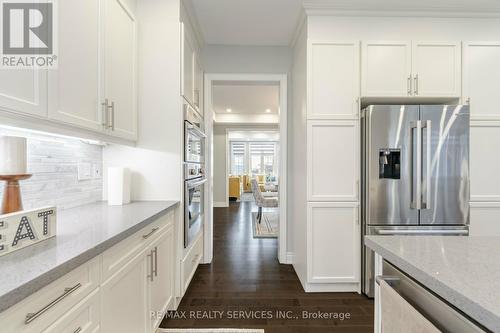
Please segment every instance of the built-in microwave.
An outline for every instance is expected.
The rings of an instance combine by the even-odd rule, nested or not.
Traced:
[[[189,105],[185,105],[184,135],[185,143],[184,161],[188,163],[203,163],[204,161],[205,140],[206,136],[203,130],[203,121],[200,115],[193,109]]]

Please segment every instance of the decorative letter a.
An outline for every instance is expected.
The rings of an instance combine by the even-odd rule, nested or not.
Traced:
[[[23,216],[17,229],[14,240],[13,241],[12,246],[16,246],[20,240],[24,239],[25,238],[30,238],[30,240],[34,240],[36,238],[31,226],[29,220],[27,216]],[[23,232],[23,228],[26,228],[26,233],[21,233]]]

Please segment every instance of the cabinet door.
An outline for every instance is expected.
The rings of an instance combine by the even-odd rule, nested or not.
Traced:
[[[475,203],[471,203],[471,211],[470,232],[470,236],[477,236],[500,237],[500,203],[477,203],[473,202]]]
[[[414,42],[412,46],[412,53],[413,95],[417,96],[434,97],[461,97],[461,43],[440,43]]]
[[[470,143],[471,193],[471,201],[483,202],[500,201],[500,174],[498,171],[498,165],[500,165],[500,155],[498,152],[500,145],[500,122],[493,123],[487,122],[471,122]]]
[[[151,331],[155,331],[158,327],[162,319],[162,316],[171,304],[173,300],[174,282],[174,231],[173,227],[169,227],[169,229],[152,244],[151,247],[153,258],[153,267],[152,282],[150,279],[150,307]]]
[[[200,114],[204,114],[202,112],[202,103],[203,81],[203,72],[200,61],[199,56],[200,55],[196,53],[193,57],[194,65],[193,64],[194,74],[194,82],[193,99],[193,103],[195,107]]]
[[[123,268],[107,281],[101,285],[101,332],[137,333],[148,332],[149,324],[148,320],[147,291],[147,276],[145,255],[141,253],[127,264]]]
[[[411,88],[410,86],[411,70],[411,42],[364,42],[362,48],[362,96],[381,97],[394,97],[409,96]]]
[[[463,93],[464,98],[469,98],[471,106],[471,116],[473,120],[500,120],[500,110],[496,99],[499,91],[498,87],[500,82],[500,42],[493,43],[491,42],[481,42],[479,43],[466,43],[464,49],[464,67],[463,84],[464,88]]]
[[[360,91],[360,66],[359,41],[351,42],[311,42],[309,45],[309,60],[308,97],[310,101],[308,109],[308,119],[353,119],[357,117],[359,108],[357,101]]]
[[[106,0],[104,25],[105,29],[105,91],[104,96],[108,99],[110,103],[114,103],[113,107],[108,108],[111,126],[111,134],[115,136],[131,140],[135,140],[137,136],[136,73],[136,21],[133,15],[127,8],[123,2],[119,0]]]
[[[47,70],[29,69],[0,69],[0,110],[10,111],[38,116],[43,118],[47,117]]]
[[[308,121],[307,143],[308,155],[307,161],[308,167],[308,201],[358,201],[358,181],[360,172],[359,167],[359,128],[358,121]]]
[[[183,34],[182,43],[182,58],[181,94],[191,105],[195,106],[194,99],[194,60],[195,46],[191,35],[189,30],[186,25],[182,24],[182,36]]]
[[[308,281],[311,283],[359,283],[360,257],[360,230],[357,203],[309,203],[307,223]]]
[[[103,130],[102,115],[100,104],[101,98],[99,90],[101,79],[99,55],[102,51],[100,45],[101,0],[90,0],[86,1],[74,0],[66,0],[59,3],[58,7],[59,13],[59,47],[58,68],[49,72],[49,117],[70,124],[94,130]],[[78,40],[78,47],[74,44]]]

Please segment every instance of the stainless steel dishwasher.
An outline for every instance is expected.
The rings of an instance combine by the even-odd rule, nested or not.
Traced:
[[[382,275],[375,278],[378,285],[383,280],[387,283],[405,300],[416,310],[421,314],[443,333],[460,333],[491,332],[461,312],[453,306],[429,290],[397,268],[385,260],[383,262]]]

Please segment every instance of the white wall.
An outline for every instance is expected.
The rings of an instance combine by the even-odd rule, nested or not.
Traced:
[[[132,169],[132,200],[181,200],[182,173],[181,163],[182,153],[182,109],[180,91],[180,4],[178,0],[173,1],[153,0],[138,0],[136,14],[138,21],[138,89],[138,127],[139,135],[136,147],[127,147],[115,145],[110,145],[105,148],[103,156],[105,178],[107,167],[112,166],[123,166]],[[107,197],[106,185],[103,197]]]
[[[291,65],[292,58],[291,49],[287,47],[251,46],[236,46],[214,45],[206,45],[202,50],[202,61],[206,73],[255,73],[262,74],[277,73],[281,74],[288,73]]]
[[[304,25],[303,29],[295,44],[293,52],[294,58],[292,69],[292,78],[293,86],[292,91],[293,97],[291,105],[292,110],[291,113],[289,127],[289,177],[288,204],[289,234],[289,249],[293,254],[293,263],[295,270],[299,276],[301,281],[306,281],[307,273],[306,259],[307,211],[306,205],[307,201],[306,190],[307,172],[306,155],[307,157],[306,112],[307,99],[306,92],[307,40],[307,27]]]
[[[226,192],[228,180],[226,178],[226,170],[228,157],[227,154],[226,136],[227,134],[226,129],[234,129],[241,130],[239,129],[258,130],[278,130],[278,125],[247,125],[243,124],[221,125],[216,123],[214,127],[213,136],[214,157],[213,164],[214,165],[213,172],[213,200],[215,206],[220,206],[226,203]]]

